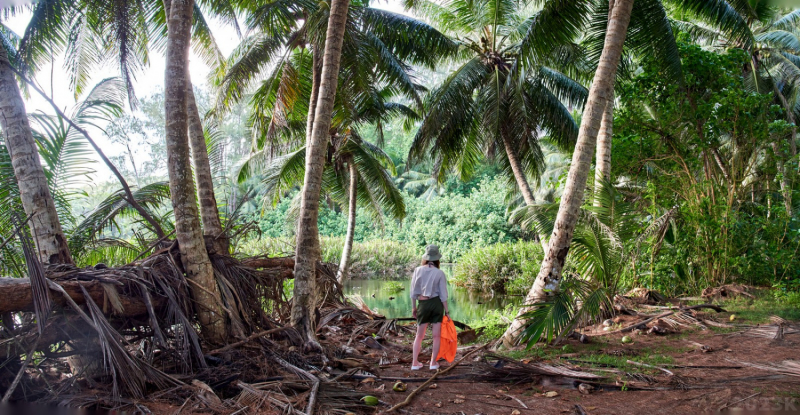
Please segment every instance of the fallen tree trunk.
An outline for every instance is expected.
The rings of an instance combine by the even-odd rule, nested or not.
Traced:
[[[142,296],[132,297],[119,292],[120,283],[102,282],[98,280],[89,281],[73,280],[57,282],[77,304],[85,304],[85,299],[80,287],[85,288],[95,303],[103,308],[104,313],[133,317],[147,314],[147,307]],[[0,303],[0,314],[10,312],[27,312],[34,311],[33,300],[33,292],[31,288],[30,278],[0,278]],[[114,309],[106,292],[107,289],[116,290],[119,303],[122,307],[122,313]],[[164,303],[164,297],[152,297],[153,305],[156,310]],[[54,295],[53,299],[54,303],[62,307],[66,305],[66,301],[62,296]]]

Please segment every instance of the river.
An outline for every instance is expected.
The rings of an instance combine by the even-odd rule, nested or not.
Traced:
[[[410,277],[406,279],[391,281],[373,279],[369,280],[350,280],[345,283],[344,289],[346,295],[360,295],[370,309],[389,318],[411,317],[411,300],[409,296]],[[448,284],[448,289],[450,296],[448,303],[451,318],[467,324],[471,324],[481,319],[487,311],[501,309],[510,304],[520,304],[523,300],[523,296],[513,296],[497,295],[493,296],[489,293],[485,293]],[[404,290],[397,292],[389,292],[388,287],[397,283],[402,284]]]

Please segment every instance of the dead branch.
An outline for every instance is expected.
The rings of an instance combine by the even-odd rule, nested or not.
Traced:
[[[233,343],[221,348],[206,353],[206,355],[215,355],[223,353],[235,348],[239,347],[254,340],[267,335],[287,329],[287,327],[280,327],[274,329],[262,331],[249,336],[249,337],[241,341]]]
[[[655,369],[662,371],[668,375],[669,376],[674,376],[674,373],[666,369],[659,367],[643,363],[635,362],[636,361],[627,360],[626,363],[637,366],[650,368]]]
[[[25,360],[22,364],[13,381],[11,385],[8,389],[0,402],[3,405],[7,404],[11,396],[21,380],[22,376],[31,360],[34,352],[36,351],[41,336],[39,336],[34,343],[32,348],[28,353]]]
[[[476,352],[484,349],[494,342],[487,342],[482,346],[471,351],[466,354],[461,358],[450,366],[443,370],[439,370],[418,388],[411,392],[404,401],[397,404],[386,411],[388,412],[392,412],[408,405],[416,395],[426,388],[426,386],[432,382],[441,375],[447,373],[459,365],[463,361]]]

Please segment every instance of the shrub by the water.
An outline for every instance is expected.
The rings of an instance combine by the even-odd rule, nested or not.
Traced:
[[[452,282],[456,284],[487,292],[493,289],[496,293],[513,292],[527,292],[537,275],[539,270],[543,255],[542,247],[538,242],[529,242],[503,243],[474,248],[461,257],[454,270]]]
[[[354,243],[351,256],[350,279],[402,279],[407,278],[419,263],[422,253],[418,248],[397,242],[384,240],[370,240],[372,241],[358,242]],[[344,242],[344,238],[334,237],[322,237],[321,241],[322,261],[339,264]]]

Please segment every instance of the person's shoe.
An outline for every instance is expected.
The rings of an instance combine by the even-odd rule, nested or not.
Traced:
[[[440,366],[437,364],[433,365],[433,364],[429,366],[429,369],[432,370],[438,370]]]
[[[411,368],[412,371],[416,371],[422,369],[423,365],[421,364],[419,365],[412,365]]]

